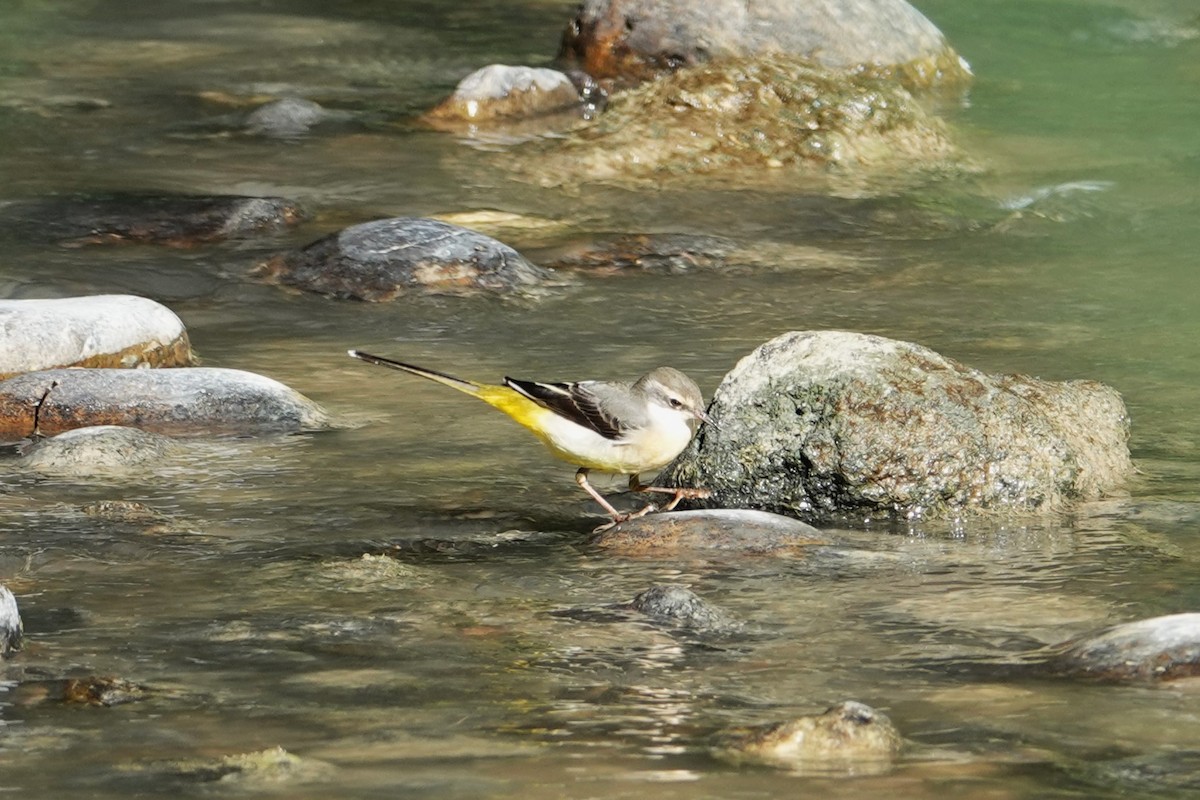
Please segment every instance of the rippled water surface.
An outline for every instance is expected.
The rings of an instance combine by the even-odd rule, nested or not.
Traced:
[[[781,795],[923,797],[1126,796],[1200,787],[1200,704],[1194,687],[1102,687],[1024,677],[1011,667],[1022,652],[1113,622],[1200,608],[1200,448],[1196,422],[1200,406],[1200,138],[1200,21],[1193,0],[932,2],[921,6],[972,64],[978,80],[949,120],[982,172],[894,197],[833,200],[801,191],[542,189],[510,179],[488,151],[413,127],[412,116],[486,62],[547,63],[570,2],[308,2],[304,0],[165,0],[137,10],[117,0],[19,0],[0,11],[0,202],[87,190],[275,194],[301,200],[316,216],[287,235],[195,248],[65,247],[9,230],[0,239],[0,297],[48,297],[125,291],[156,298],[181,315],[205,364],[264,372],[324,404],[342,425],[320,435],[194,442],[183,457],[138,477],[70,480],[28,476],[0,460],[0,577],[19,597],[28,630],[27,650],[0,671],[0,786],[28,797],[210,796],[251,791],[291,797],[764,797]],[[737,359],[784,330],[851,329],[914,341],[983,370],[1102,380],[1120,389],[1130,409],[1137,474],[1128,497],[1088,506],[1069,518],[831,531],[847,544],[840,558],[618,559],[583,543],[597,519],[570,479],[524,432],[466,398],[344,357],[355,346],[479,378],[631,377],[664,362],[689,372],[709,395]],[[493,209],[556,221],[567,231],[720,233],[764,254],[761,267],[734,273],[592,276],[538,301],[435,297],[371,306],[290,293],[248,279],[255,259],[361,219]],[[848,698],[885,710],[908,740],[894,771],[865,777],[800,776],[720,765],[703,746],[716,729],[817,711]],[[656,582],[684,583],[747,621],[746,634],[713,642],[598,613]],[[292,141],[230,133],[239,99],[297,93],[354,114],[354,120]],[[148,687],[144,700],[108,708],[67,706],[39,696],[37,682],[77,675],[113,676]],[[168,516],[164,524],[106,522],[79,512],[86,502],[136,500]],[[300,759],[257,774],[220,759],[279,748]],[[519,229],[503,238],[536,257],[543,234]]]

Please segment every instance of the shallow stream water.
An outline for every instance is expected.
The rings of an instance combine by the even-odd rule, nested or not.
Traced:
[[[978,76],[962,105],[946,111],[959,142],[984,168],[979,174],[880,199],[828,198],[801,191],[544,189],[510,179],[484,148],[415,127],[411,118],[484,63],[548,63],[572,6],[562,2],[308,2],[304,0],[164,0],[138,9],[117,0],[16,0],[0,10],[0,201],[99,191],[274,194],[302,201],[316,217],[288,234],[191,249],[152,246],[66,247],[11,230],[0,237],[0,297],[133,293],[158,299],[180,314],[205,365],[249,369],[279,379],[321,403],[340,420],[336,430],[309,435],[195,442],[182,460],[136,478],[54,479],[24,474],[0,458],[0,580],[16,592],[27,622],[27,650],[3,667],[10,697],[0,692],[0,787],[30,797],[206,796],[249,791],[292,797],[765,797],[801,793],[832,797],[1116,797],[1200,788],[1200,695],[1192,685],[1116,687],[1037,679],[1010,668],[1022,652],[1115,622],[1200,608],[1200,269],[1200,20],[1193,0],[1018,0],[921,3]],[[477,378],[631,378],[662,363],[685,370],[709,395],[734,362],[768,338],[796,329],[849,329],[914,341],[985,371],[1103,380],[1122,392],[1130,411],[1137,474],[1127,495],[1054,518],[902,524],[829,532],[847,542],[843,558],[618,559],[583,543],[598,519],[570,478],[525,432],[466,397],[346,358],[350,346]],[[255,260],[357,220],[482,209],[553,220],[570,231],[719,233],[768,254],[755,270],[592,276],[537,300],[439,297],[369,305],[288,292],[249,279]],[[908,741],[894,769],[880,776],[806,775],[721,765],[704,748],[715,729],[819,711],[846,698],[886,711]],[[630,598],[653,582],[682,583],[748,621],[746,635],[713,642],[585,612]],[[230,133],[228,98],[298,94],[355,114],[355,121],[288,141]],[[106,708],[44,703],[12,684],[21,676],[111,675],[149,687],[145,700]],[[78,512],[85,502],[136,500],[172,517],[166,529],[101,521]],[[286,770],[238,773],[219,759],[281,747],[301,760]],[[541,234],[527,229],[501,237],[536,258]]]

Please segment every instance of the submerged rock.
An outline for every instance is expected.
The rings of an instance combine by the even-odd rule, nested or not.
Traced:
[[[96,295],[92,296],[52,299],[0,300],[0,379],[27,372],[68,366],[88,367],[187,366],[193,361],[185,326],[174,313],[164,306],[147,298],[125,295]]]
[[[1181,613],[1123,624],[1067,642],[1055,648],[1058,652],[1044,665],[1050,672],[1064,676],[1114,682],[1167,680],[1200,675],[1200,613]]]
[[[590,541],[595,546],[618,555],[637,556],[687,551],[715,551],[751,554],[774,554],[801,553],[812,546],[828,543],[815,528],[791,518],[757,511],[726,509],[715,510],[653,513],[624,522],[594,535]]]
[[[395,218],[368,222],[343,229],[294,252],[277,256],[259,266],[258,275],[273,282],[340,298],[380,302],[415,292],[446,293],[515,293],[549,282],[553,273],[536,266],[508,246],[488,236],[441,221],[418,218]]]
[[[577,64],[592,76],[635,80],[717,59],[782,54],[812,58],[826,68],[869,71],[899,77],[910,85],[925,86],[946,82],[961,82],[970,78],[969,67],[949,46],[941,32],[906,0],[759,0],[753,3],[731,0],[584,0],[564,33],[559,57]]]
[[[23,625],[15,597],[6,586],[0,583],[0,659],[6,658],[21,649],[23,636]]]
[[[864,704],[846,700],[818,715],[803,716],[789,721],[728,730],[717,736],[711,751],[718,758],[736,764],[756,764],[779,767],[805,773],[879,774],[888,770],[902,746],[901,736],[887,716]]]
[[[25,449],[20,460],[20,467],[45,474],[87,475],[132,469],[157,463],[177,453],[179,448],[176,442],[168,437],[129,427],[103,425],[67,430],[50,438],[40,440]]]
[[[709,412],[720,427],[706,427],[661,478],[668,485],[700,485],[713,493],[698,505],[761,509],[809,518],[878,517],[945,517],[966,510],[1053,511],[1118,490],[1133,471],[1127,446],[1129,417],[1117,391],[1094,381],[1049,382],[1018,375],[987,375],[917,345],[854,332],[790,332],[766,343],[738,363],[716,391]]]
[[[860,74],[835,71],[804,61],[780,56],[755,60],[722,60],[679,71],[612,97],[607,111],[592,124],[563,141],[549,141],[514,154],[516,171],[547,187],[593,181],[632,184],[683,178],[768,186],[780,183],[794,190],[798,173],[813,181],[847,181],[863,174],[911,182],[919,172],[967,168],[941,120],[926,112],[903,87]]]
[[[167,434],[199,434],[289,432],[327,427],[329,418],[317,404],[277,381],[247,371],[213,368],[192,368],[171,370],[124,370],[90,369],[49,370],[22,375],[0,382],[0,441],[16,441],[36,435],[52,436],[71,429],[102,425],[118,425]]]
[[[185,247],[281,229],[302,220],[305,214],[296,203],[279,197],[252,197],[228,195],[204,196],[158,194],[111,194],[65,197],[13,204],[4,209],[2,215],[37,238],[74,241],[78,243],[139,242]]]
[[[706,633],[722,634],[736,632],[743,627],[741,622],[724,610],[708,602],[684,585],[655,585],[637,595],[629,606],[656,621],[674,627],[685,628]]]
[[[731,255],[738,250],[738,245],[731,240],[719,236],[663,233],[620,235],[560,250],[549,265],[555,269],[569,268],[582,269],[591,272],[615,272],[633,270],[678,274],[707,269],[719,270],[727,266]]]
[[[508,121],[525,120],[559,112],[572,111],[575,119],[581,118],[583,111],[582,98],[569,76],[552,69],[493,64],[473,72],[460,82],[452,95],[425,114],[422,119],[433,127],[454,130],[473,125],[503,123]]]
[[[247,116],[245,122],[245,131],[250,134],[272,137],[287,138],[305,135],[315,126],[327,120],[341,116],[327,110],[317,103],[302,98],[286,97],[268,102],[256,109]]]

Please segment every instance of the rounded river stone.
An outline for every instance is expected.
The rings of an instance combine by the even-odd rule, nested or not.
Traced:
[[[182,321],[169,309],[150,299],[126,295],[96,295],[92,296],[51,299],[0,300],[0,379],[27,372],[69,366],[92,367],[180,366],[190,365],[192,358],[188,337]]]
[[[181,435],[286,432],[324,428],[328,425],[327,415],[316,403],[275,380],[249,372],[214,367],[160,370],[63,369],[29,373],[0,382],[0,441],[15,441],[38,434],[49,436],[71,429],[100,425],[121,425],[160,433]]]
[[[548,282],[553,273],[530,263],[514,249],[486,235],[442,221],[420,218],[393,218],[358,224],[327,236],[298,251],[277,256],[259,267],[258,275],[274,282],[335,297],[371,301],[387,301],[412,292],[455,293],[516,293]]]

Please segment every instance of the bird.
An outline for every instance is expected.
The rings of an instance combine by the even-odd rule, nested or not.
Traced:
[[[702,423],[714,424],[704,408],[703,396],[696,383],[679,370],[664,366],[651,370],[633,383],[593,380],[570,382],[539,382],[505,377],[503,384],[489,384],[458,378],[441,372],[352,349],[347,354],[364,362],[410,373],[476,397],[509,416],[537,436],[553,455],[578,467],[574,480],[611,516],[611,521],[595,529],[599,532],[652,512],[673,510],[681,500],[709,498],[710,490],[699,488],[669,488],[642,484],[639,474],[663,468],[686,448]],[[588,482],[589,471],[629,475],[629,491],[671,494],[673,498],[660,509],[652,502],[636,512],[621,513]]]

